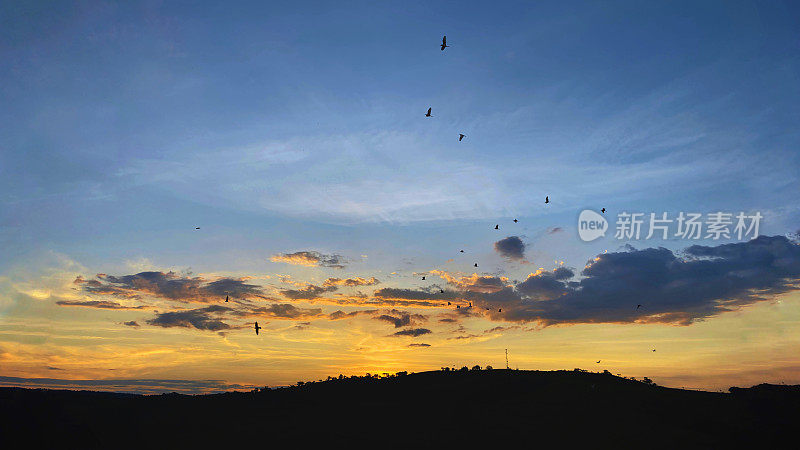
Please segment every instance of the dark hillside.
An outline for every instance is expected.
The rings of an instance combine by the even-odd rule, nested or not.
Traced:
[[[335,380],[260,392],[188,396],[174,394],[143,396],[76,391],[0,389],[0,444],[8,444],[20,437],[30,444],[91,448],[146,446],[153,448],[247,444],[251,442],[267,447],[276,443],[329,445],[341,442],[351,446],[399,447],[518,445],[539,446],[552,441],[566,446],[577,445],[701,448],[751,444],[763,448],[776,445],[800,416],[800,388],[763,385],[748,389],[733,388],[732,394],[689,391],[653,386],[608,374],[562,371],[549,372],[493,370],[489,371],[426,372],[384,379],[358,378]]]

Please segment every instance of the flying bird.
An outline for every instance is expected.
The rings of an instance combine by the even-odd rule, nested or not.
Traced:
[[[440,289],[440,293],[444,293],[444,290],[442,289]]]
[[[460,309],[460,305],[457,305],[457,309]]]
[[[639,307],[640,309],[642,305],[640,304],[638,304],[636,308],[638,311]]]
[[[450,46],[446,45],[446,36],[447,35],[443,36],[441,47],[441,51],[445,50],[444,49],[449,47]]]
[[[447,305],[450,306],[451,304],[451,302],[448,302]]]
[[[516,223],[519,221],[516,219],[514,219],[513,222]]]
[[[427,117],[432,117],[431,112],[432,108],[430,106],[429,109],[428,109],[426,114],[424,115]]]
[[[425,280],[425,276],[422,276],[422,280]]]
[[[195,227],[196,230],[199,230],[201,228],[199,227]]]
[[[225,302],[229,302],[229,297],[227,294],[226,297]]]
[[[464,252],[463,248],[462,250],[460,250],[461,253],[465,253]]]
[[[476,267],[477,269],[478,265],[477,262],[476,264],[475,262],[474,267]]]
[[[495,228],[493,229],[498,230],[499,230],[499,224],[496,224]]]
[[[461,142],[465,136],[464,134],[459,134],[459,136],[458,141]]]
[[[605,208],[602,208],[601,211],[601,213],[605,213],[606,209],[605,211]]]
[[[260,334],[259,333],[259,331],[262,327],[259,326],[257,321],[256,320],[254,327],[256,335]]]
[[[652,352],[656,352],[656,349],[653,349]]]
[[[499,310],[498,308],[498,312],[502,312],[502,311],[501,307]]]
[[[548,204],[549,202],[549,196],[546,196],[545,203]]]

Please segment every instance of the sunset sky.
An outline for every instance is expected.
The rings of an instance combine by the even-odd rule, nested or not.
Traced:
[[[142,392],[202,392],[286,384],[334,375],[426,370],[467,365],[505,367],[505,348],[512,368],[606,370],[675,387],[718,389],[764,382],[800,384],[800,5],[790,2],[365,2],[90,2],[5,2],[0,12],[0,386],[67,387]],[[680,237],[672,221],[667,240],[658,232],[647,240],[649,215],[700,213],[704,222],[716,212],[731,213],[730,237]],[[608,220],[608,233],[587,243],[578,234],[578,215],[589,208]],[[614,229],[623,213],[644,213],[640,239],[616,238]],[[739,214],[761,216],[757,235],[740,238],[733,231]],[[450,47],[440,52],[442,34]]]

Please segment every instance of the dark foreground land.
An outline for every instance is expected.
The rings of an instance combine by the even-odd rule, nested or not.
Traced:
[[[78,391],[33,390],[12,388],[0,388],[0,448],[35,448],[44,446],[62,448],[201,448],[243,445],[265,448],[369,447],[510,448],[539,448],[555,444],[562,448],[582,446],[629,448],[775,448],[787,438],[795,447],[798,438],[794,431],[800,417],[800,387],[764,385],[746,389],[732,388],[732,393],[695,392],[653,386],[607,374],[559,371],[555,372],[494,370],[459,372],[426,372],[385,379],[346,379],[260,392],[188,396],[173,394],[145,396]]]

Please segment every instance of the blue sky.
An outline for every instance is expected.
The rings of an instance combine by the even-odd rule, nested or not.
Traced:
[[[800,230],[800,24],[800,7],[792,2],[711,2],[241,2],[236,4],[161,2],[8,3],[0,6],[0,242],[0,274],[38,273],[63,256],[86,273],[121,273],[135,268],[235,275],[287,273],[317,283],[331,274],[272,262],[271,255],[301,251],[341,255],[349,260],[348,275],[375,276],[413,288],[416,274],[448,263],[451,270],[470,271],[473,260],[492,275],[524,276],[531,267],[509,262],[494,252],[492,243],[511,234],[523,237],[531,265],[552,268],[557,260],[578,268],[599,252],[616,250],[623,244],[607,237],[591,244],[579,241],[575,226],[580,210],[606,208],[610,221],[620,212],[762,212],[761,235],[780,235]],[[676,251],[694,242],[674,240],[632,243],[637,248],[665,246]],[[468,260],[445,263],[461,248],[470,249]],[[442,53],[437,46],[445,33],[451,47]]]

